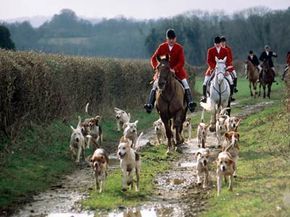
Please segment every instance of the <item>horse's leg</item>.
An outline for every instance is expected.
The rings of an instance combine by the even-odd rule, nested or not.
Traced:
[[[177,146],[181,145],[184,141],[184,139],[181,134],[182,130],[183,122],[185,121],[185,117],[184,116],[183,111],[181,111],[177,113],[174,119],[174,125],[176,136],[176,146]]]
[[[215,107],[213,111],[212,111],[210,123],[210,128],[209,128],[211,132],[214,132],[216,128],[216,112],[217,114],[216,109]]]
[[[266,85],[263,85],[263,98],[267,97],[266,96]]]
[[[255,82],[253,82],[254,96],[254,98],[256,98],[257,92],[257,83]]]
[[[171,121],[161,117],[162,121],[164,124],[166,132],[166,135],[168,142],[167,146],[168,145],[167,153],[169,153],[171,150],[173,144],[171,143],[173,143],[172,138],[173,136],[171,128]]]
[[[267,96],[270,100],[271,88],[272,83],[270,83],[266,86],[268,86],[268,91]]]
[[[249,81],[250,94],[252,96],[253,96],[252,87],[251,88],[252,84],[251,86],[251,81]]]
[[[228,103],[227,107],[229,108],[227,111],[228,116],[232,115],[231,114],[231,100],[229,98]]]
[[[259,88],[258,97],[262,96],[261,95],[261,82],[259,85]]]

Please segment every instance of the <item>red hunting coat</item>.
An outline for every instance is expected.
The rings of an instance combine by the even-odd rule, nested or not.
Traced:
[[[169,50],[169,46],[167,42],[164,42],[159,46],[151,58],[151,64],[154,70],[155,70],[158,65],[157,56],[167,55],[167,53],[170,57],[169,63],[171,68],[175,70],[176,77],[181,80],[187,78],[188,78],[187,72],[186,72],[184,68],[185,60],[183,48],[180,44],[176,43],[174,45],[171,51]],[[157,78],[157,75],[155,73],[154,80],[158,79]]]
[[[287,60],[286,61],[289,66],[290,66],[290,54],[287,54]]]
[[[216,62],[215,57],[217,57],[219,59],[224,59],[222,58],[227,57],[226,63],[226,67],[228,67],[230,65],[229,60],[230,60],[227,49],[222,47],[220,48],[220,52],[218,53],[217,49],[214,45],[213,47],[209,48],[207,54],[207,60],[208,68],[206,72],[205,73],[206,76],[210,76],[212,73],[212,72],[216,65]]]

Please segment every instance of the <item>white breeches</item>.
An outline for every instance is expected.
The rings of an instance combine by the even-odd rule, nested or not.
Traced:
[[[185,79],[181,80],[181,81],[184,88],[185,89],[190,89],[187,79]],[[158,79],[156,79],[153,84],[153,89],[156,90],[157,90],[158,86]]]
[[[208,76],[206,75],[204,79],[203,85],[206,85],[210,79],[211,77],[212,76]]]
[[[190,89],[187,79],[185,79],[181,80],[181,81],[183,85],[184,89]]]

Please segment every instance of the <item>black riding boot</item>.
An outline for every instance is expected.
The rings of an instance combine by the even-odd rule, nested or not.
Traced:
[[[230,85],[230,99],[231,101],[235,101],[235,98],[233,98],[234,89],[234,85]]]
[[[156,91],[155,89],[151,89],[147,102],[144,106],[145,109],[147,113],[151,113],[152,109],[153,111],[155,100]]]
[[[203,85],[203,96],[200,101],[206,103],[206,89],[207,89],[206,85]]]
[[[195,101],[194,103],[193,100],[192,95],[190,89],[185,89],[185,95],[186,101],[188,105],[188,110],[189,108],[190,112],[194,112],[196,105]]]
[[[238,92],[237,85],[237,78],[233,78],[234,88],[234,92],[237,93]]]

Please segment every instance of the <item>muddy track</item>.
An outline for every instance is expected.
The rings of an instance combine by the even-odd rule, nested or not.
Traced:
[[[207,201],[211,188],[215,188],[215,175],[212,168],[210,175],[210,187],[206,189],[196,185],[196,172],[195,168],[196,162],[194,155],[197,149],[197,141],[195,137],[182,146],[182,153],[178,161],[173,163],[171,169],[162,174],[158,175],[155,180],[156,192],[152,197],[150,202],[138,207],[128,208],[122,207],[109,213],[105,213],[100,211],[92,212],[83,211],[78,202],[88,196],[88,192],[94,185],[94,178],[90,169],[86,164],[82,165],[80,169],[69,175],[64,177],[61,181],[53,186],[47,191],[34,196],[32,201],[19,209],[16,213],[11,216],[16,217],[24,217],[29,216],[34,217],[51,216],[73,217],[94,216],[144,216],[142,217],[158,216],[162,217],[169,216],[186,216],[184,217],[196,216],[201,212],[207,209]],[[244,106],[241,113],[235,115],[243,118],[259,111],[272,102],[266,102],[249,106]],[[209,133],[207,140],[207,144],[211,144],[212,161],[217,154],[219,150],[216,150],[212,144],[216,144],[216,139],[214,133]],[[155,139],[153,129],[151,129],[145,132],[141,142],[142,146]],[[119,163],[115,156],[111,155],[111,160],[110,171],[119,167]]]

